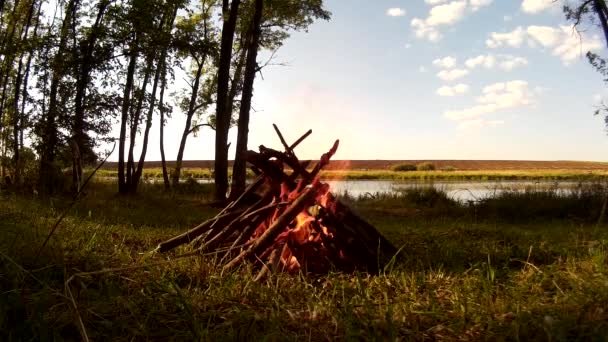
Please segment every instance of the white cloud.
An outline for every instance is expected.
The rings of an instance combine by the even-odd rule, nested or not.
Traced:
[[[538,13],[550,8],[551,7],[556,5],[558,3],[554,0],[523,0],[521,7],[522,10],[527,13],[532,14]]]
[[[526,31],[532,40],[539,43],[544,47],[552,47],[556,45],[563,39],[562,32],[559,28],[546,26],[529,26]]]
[[[411,20],[411,25],[414,30],[416,37],[421,38],[425,38],[432,42],[438,42],[442,37],[441,33],[435,27],[428,25],[423,19],[415,18]]]
[[[419,68],[419,72],[424,73],[428,72],[427,71],[427,68],[424,66],[420,66]]]
[[[469,71],[465,69],[455,69],[451,70],[443,70],[438,73],[437,72],[437,77],[445,81],[452,81],[461,78],[465,76],[469,73]]]
[[[478,105],[460,110],[452,110],[444,112],[444,116],[449,119],[457,121],[463,121],[480,119],[484,115],[507,109],[525,106],[529,105],[533,100],[534,92],[529,87],[527,81],[518,80],[504,83],[497,83],[487,86],[483,90],[483,94],[477,99]]]
[[[467,7],[467,0],[452,1],[448,3],[442,4],[446,1],[431,0],[426,3],[434,5],[430,10],[427,19],[415,18],[412,20],[410,25],[414,30],[416,37],[427,39],[432,42],[436,42],[442,38],[441,32],[438,30],[440,26],[452,25],[461,20],[465,15]]]
[[[426,23],[431,26],[446,25],[453,24],[460,20],[464,17],[465,11],[467,5],[467,1],[466,0],[462,1],[453,1],[447,4],[435,6],[430,11],[429,16],[426,20]]]
[[[425,0],[425,3],[432,5],[436,5],[444,3],[448,1],[449,0]]]
[[[440,96],[450,97],[467,93],[469,89],[469,86],[461,83],[456,85],[452,87],[448,86],[444,86],[437,89],[437,94]]]
[[[387,15],[393,17],[399,17],[404,16],[406,15],[406,11],[404,9],[400,8],[389,8],[386,12]]]
[[[486,42],[486,46],[490,48],[496,48],[501,47],[506,45],[512,47],[517,47],[521,46],[524,41],[526,37],[526,31],[521,27],[517,27],[516,29],[510,32],[504,33],[491,32],[490,37]]]
[[[491,4],[492,4],[493,0],[470,0],[471,9],[474,11],[476,11],[483,7],[488,6]]]
[[[465,60],[465,64],[468,68],[472,69],[478,66],[482,66],[489,69],[493,68],[496,64],[496,60],[495,56],[491,55],[479,55],[479,56]]]
[[[412,44],[408,43],[407,42],[404,46],[404,48],[409,49],[412,47]]]
[[[496,67],[506,71],[510,71],[516,68],[525,66],[528,64],[528,60],[522,57],[513,56],[509,55],[497,55],[489,54],[487,55],[480,55],[476,57],[470,58],[465,61],[465,65],[470,69],[473,69],[479,66],[489,69]]]
[[[564,64],[569,65],[588,51],[597,51],[603,47],[602,41],[597,35],[591,36],[587,36],[583,33],[580,34],[570,26],[566,25],[554,27],[550,26],[539,26],[531,25],[524,30],[521,26],[512,32],[504,33],[500,33],[492,32],[485,44],[490,48],[496,48],[504,46],[520,47],[525,40],[531,48],[540,46],[544,48],[551,49],[551,53],[561,59]]]
[[[457,61],[454,57],[448,56],[447,57],[435,59],[432,64],[437,67],[448,69],[450,69],[456,66]]]
[[[499,67],[504,70],[506,71],[510,71],[514,69],[528,65],[528,61],[527,59],[523,57],[511,56],[505,55],[501,61],[499,63]]]

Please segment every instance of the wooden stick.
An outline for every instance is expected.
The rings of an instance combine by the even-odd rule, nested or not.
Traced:
[[[318,192],[316,188],[309,188],[304,191],[267,230],[253,243],[251,247],[244,251],[223,267],[223,271],[228,271],[233,268],[242,261],[260,251],[269,247],[276,238],[285,228],[289,223],[293,221],[298,214],[316,197]]]
[[[289,150],[292,151],[303,141],[310,135],[312,134],[312,129],[311,129],[308,131],[289,147]]]
[[[291,152],[290,147],[286,142],[282,134],[276,124],[273,123],[273,126],[279,138],[285,149],[286,153],[290,153]]]
[[[173,249],[183,244],[190,243],[198,237],[214,227],[217,223],[229,221],[238,216],[242,214],[242,211],[234,211],[236,212],[231,212],[220,215],[206,221],[184,233],[162,242],[157,246],[156,250],[161,253],[163,253]]]

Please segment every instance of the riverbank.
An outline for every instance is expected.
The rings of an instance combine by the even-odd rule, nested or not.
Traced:
[[[510,194],[471,207],[451,200],[440,192],[428,188],[391,195],[344,199],[403,251],[396,261],[380,275],[354,274],[332,274],[314,277],[280,274],[261,284],[251,283],[252,269],[247,267],[222,275],[211,256],[173,260],[148,253],[157,243],[193,226],[218,212],[209,205],[212,191],[209,186],[183,187],[166,194],[159,185],[144,184],[138,197],[124,198],[115,196],[115,184],[93,183],[86,190],[86,196],[73,208],[39,256],[40,247],[70,198],[37,199],[3,193],[0,202],[0,329],[6,340],[80,339],[83,330],[93,340],[128,341],[142,339],[189,340],[252,340],[403,339],[538,340],[601,339],[608,335],[608,227],[596,225],[604,193],[590,188],[572,195],[549,192]]]
[[[482,181],[505,180],[524,180],[557,181],[561,180],[576,181],[595,181],[608,180],[608,170],[544,169],[523,169],[521,170],[484,170],[462,171],[457,170],[451,171],[440,170],[430,171],[401,171],[379,170],[335,170],[323,171],[319,174],[323,179],[332,180],[387,180],[410,181],[430,181],[434,180],[457,181]],[[186,168],[182,170],[182,179],[191,178],[197,180],[212,179],[213,175],[212,169],[202,168]],[[152,179],[162,181],[162,168],[148,168],[143,171],[143,179]],[[105,169],[98,171],[98,178],[117,178],[117,171]],[[248,177],[254,177],[254,173],[249,170]]]

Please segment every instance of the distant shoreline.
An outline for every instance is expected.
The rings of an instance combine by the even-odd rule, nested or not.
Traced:
[[[456,170],[466,171],[487,170],[595,170],[608,170],[608,162],[588,161],[541,161],[519,160],[335,160],[323,169],[328,170],[390,170],[393,165],[406,163],[415,165],[428,162],[434,164],[437,169],[452,168]],[[183,168],[192,168],[209,169],[214,167],[214,160],[189,160],[183,162]],[[147,161],[144,167],[149,169],[154,168],[159,168],[162,166],[160,161]],[[118,162],[108,162],[104,165],[104,169],[116,169]],[[167,161],[168,167],[172,167],[175,161]],[[229,166],[232,166],[233,161],[229,161]]]

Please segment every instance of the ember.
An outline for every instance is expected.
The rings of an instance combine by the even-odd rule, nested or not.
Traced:
[[[159,244],[157,251],[166,252],[184,244],[190,244],[203,253],[216,252],[222,256],[223,270],[229,270],[246,261],[253,262],[261,267],[258,280],[270,272],[282,271],[291,272],[301,271],[315,273],[324,273],[331,270],[348,271],[360,270],[375,273],[396,253],[395,247],[389,242],[371,225],[356,215],[351,210],[332,195],[329,185],[320,181],[318,175],[322,168],[328,164],[338,147],[339,141],[326,153],[321,156],[320,160],[310,172],[306,169],[310,161],[300,162],[293,151],[312,131],[308,132],[291,145],[287,145],[280,131],[274,126],[285,149],[285,153],[261,146],[258,152],[248,151],[247,159],[258,177],[239,198],[234,199],[216,216],[185,233]]]

